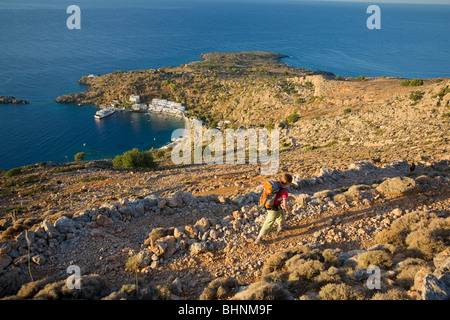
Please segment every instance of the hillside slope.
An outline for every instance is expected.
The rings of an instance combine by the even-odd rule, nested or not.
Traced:
[[[450,236],[450,195],[449,119],[450,79],[425,79],[420,86],[403,86],[400,78],[339,79],[329,74],[292,68],[281,62],[282,56],[270,53],[204,54],[203,60],[178,67],[122,72],[80,80],[89,86],[86,92],[62,97],[58,101],[102,104],[114,99],[127,100],[130,94],[139,94],[147,100],[161,96],[187,104],[192,115],[204,115],[210,124],[220,119],[229,119],[233,126],[246,128],[273,125],[281,133],[280,173],[288,172],[303,179],[289,189],[296,215],[287,221],[290,229],[281,233],[271,232],[267,245],[257,246],[254,241],[266,214],[256,206],[263,180],[279,176],[260,176],[260,164],[224,165],[173,165],[168,152],[158,158],[159,167],[151,170],[118,169],[108,160],[56,164],[49,162],[28,166],[0,176],[0,297],[7,299],[263,299],[449,299],[448,271]],[[66,286],[69,265],[80,266],[84,291],[72,290]],[[367,268],[376,264],[381,270],[381,290],[367,288]]]

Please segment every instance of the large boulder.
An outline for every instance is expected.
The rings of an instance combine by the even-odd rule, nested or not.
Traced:
[[[178,250],[176,246],[177,242],[175,238],[172,236],[167,236],[165,237],[155,241],[151,238],[151,244],[150,249],[156,256],[161,257],[165,259],[169,258],[175,254]]]
[[[166,244],[166,248],[162,256],[163,256],[164,259],[167,259],[173,256],[177,251],[177,246],[176,248],[177,241],[174,236],[167,236],[161,239],[160,240],[160,241],[164,241]]]
[[[54,227],[55,226],[48,221],[49,220],[44,220],[41,225],[47,234],[50,239],[56,238],[59,234],[58,230]]]
[[[205,242],[194,242],[190,247],[190,254],[193,255],[198,255],[202,253],[206,253],[207,251],[207,246]]]
[[[181,207],[183,203],[184,192],[182,191],[178,191],[168,197],[167,200],[168,200],[167,204],[168,206],[173,208],[176,207]]]
[[[386,194],[400,194],[405,195],[414,193],[418,191],[418,187],[416,182],[414,179],[407,177],[395,177],[387,179],[383,182],[376,188],[379,193]]]
[[[195,223],[194,228],[196,228],[199,232],[203,234],[204,233],[209,230],[210,226],[209,220],[203,217]]]
[[[62,217],[55,221],[54,226],[59,233],[75,233],[76,231],[76,223],[69,218],[65,216],[62,216]]]
[[[147,239],[144,241],[144,245],[147,246],[149,246],[153,240],[154,241],[155,241],[168,235],[168,231],[166,228],[160,227],[159,227],[152,229],[152,230],[149,234]]]
[[[142,203],[145,207],[147,209],[153,208],[158,206],[159,201],[162,199],[155,195],[149,195],[142,199]]]
[[[438,279],[432,274],[428,274],[425,278],[422,290],[422,296],[423,300],[450,300],[450,288],[443,282]]]
[[[166,242],[162,240],[158,240],[154,241],[152,238],[150,242],[151,246],[151,250],[154,254],[158,256],[158,257],[163,255],[165,252],[167,247],[167,243]]]
[[[120,205],[118,206],[118,210],[120,214],[127,216],[135,217],[139,217],[143,216],[145,212],[145,208],[143,203],[140,200],[136,199],[120,199]]]
[[[2,254],[1,256],[0,254],[0,271],[1,271],[10,265],[13,261],[13,260],[10,256],[6,254]]]
[[[35,240],[35,233],[34,231],[30,231],[26,230],[22,232],[16,237],[16,240],[19,244],[20,246],[25,247],[29,244],[31,245]]]

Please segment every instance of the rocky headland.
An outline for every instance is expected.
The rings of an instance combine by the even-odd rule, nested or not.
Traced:
[[[29,102],[21,99],[16,98],[12,96],[0,96],[0,104],[29,104]]]

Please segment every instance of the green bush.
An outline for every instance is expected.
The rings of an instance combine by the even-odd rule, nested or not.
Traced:
[[[162,158],[164,156],[165,152],[165,150],[163,149],[158,150],[155,154],[155,158],[158,159]]]
[[[11,169],[5,173],[5,176],[9,178],[10,177],[11,177],[22,174],[22,169],[20,168],[15,168]]]
[[[401,86],[409,86],[411,81],[409,80],[404,80],[401,82]]]
[[[423,80],[421,79],[416,78],[416,79],[411,80],[410,84],[408,85],[411,86],[422,86],[423,84]]]
[[[414,91],[413,93],[412,91],[409,97],[412,101],[417,101],[421,99],[423,94],[421,93],[423,92],[418,91]]]
[[[80,152],[76,154],[75,155],[74,157],[75,161],[83,161],[85,158],[85,154],[84,152]]]
[[[154,161],[152,155],[150,151],[141,151],[136,148],[126,152],[122,155],[117,155],[113,161],[113,167],[130,168],[135,169],[137,168],[144,169],[154,168],[158,165]]]
[[[358,81],[364,81],[365,80],[365,76],[361,75],[358,77]]]
[[[352,112],[353,111],[349,108],[345,108],[347,109],[344,109],[343,113],[344,111],[344,114],[348,114]]]
[[[438,93],[433,95],[432,97],[433,99],[437,97],[439,97],[441,100],[446,94],[450,93],[450,88],[448,88],[448,86],[446,87],[441,89]]]
[[[407,80],[403,80],[401,83],[402,86],[419,86],[423,85],[423,80],[421,79],[415,78],[417,79]]]
[[[299,120],[300,116],[298,114],[296,109],[294,112],[287,117],[286,122],[289,123],[294,123]]]
[[[265,127],[266,129],[270,131],[271,130],[275,128],[274,123],[274,119],[271,118],[269,121],[269,122]]]

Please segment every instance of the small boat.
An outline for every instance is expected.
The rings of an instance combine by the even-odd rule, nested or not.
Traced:
[[[109,109],[104,109],[97,111],[95,115],[94,114],[94,118],[99,119],[101,119],[114,113],[115,113],[115,110],[111,109],[107,108]]]

